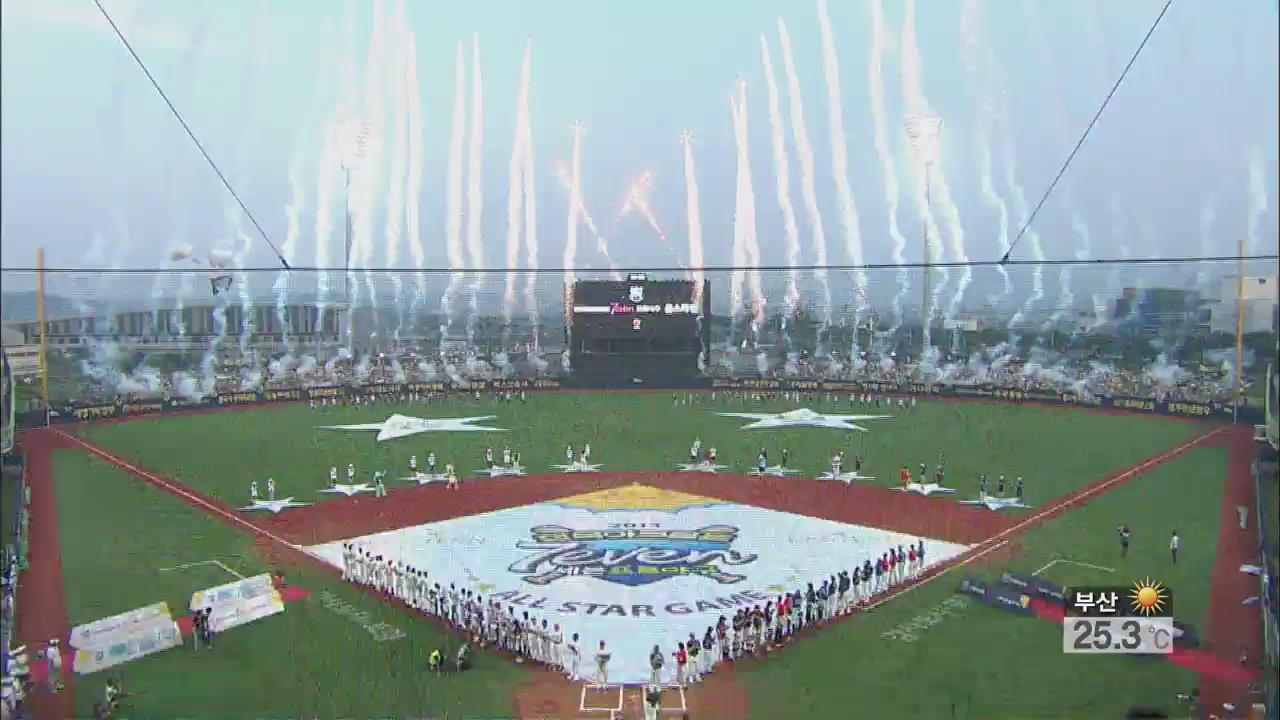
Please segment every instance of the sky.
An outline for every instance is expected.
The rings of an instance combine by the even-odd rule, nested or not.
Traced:
[[[1017,229],[1016,189],[1034,206],[1164,3],[1156,0],[1054,2],[1021,0],[925,0],[915,8],[920,95],[904,93],[906,0],[884,1],[883,125],[900,192],[897,219],[907,243],[900,256],[894,253],[884,161],[877,152],[871,88],[872,0],[833,0],[828,9],[838,68],[852,216],[839,200],[817,1],[716,0],[408,2],[401,26],[411,32],[418,80],[408,96],[422,112],[421,152],[412,156],[393,122],[391,86],[404,78],[405,65],[378,61],[370,40],[376,17],[393,18],[401,4],[321,0],[102,0],[105,6],[266,231],[295,266],[342,266],[344,186],[324,143],[339,115],[370,119],[383,154],[380,165],[357,172],[368,186],[365,265],[414,264],[410,228],[387,221],[392,194],[418,206],[423,267],[448,267],[448,173],[458,47],[465,47],[468,86],[472,38],[478,39],[483,77],[482,264],[507,267],[509,170],[518,117],[516,98],[525,43],[532,40],[529,110],[539,267],[563,267],[569,198],[555,168],[569,161],[574,121],[582,123],[582,193],[616,263],[630,268],[690,263],[681,132],[692,132],[706,266],[731,265],[740,187],[730,95],[745,81],[747,137],[761,265],[812,264],[818,256],[802,197],[802,178],[779,42],[778,19],[789,28],[814,162],[813,182],[830,263],[855,261],[848,226],[856,230],[865,262],[921,261],[920,158],[907,141],[902,120],[924,102],[943,123],[930,181],[943,260],[1000,258],[1000,203]],[[275,261],[90,0],[4,0],[0,38],[0,200],[0,266],[31,267],[36,247],[44,247],[50,267],[184,268],[169,255],[176,247],[230,252],[243,267],[275,266]],[[1014,258],[1043,259],[1233,255],[1245,235],[1250,253],[1274,252],[1277,233],[1277,9],[1275,0],[1177,0],[1034,225],[1039,248],[1024,240]],[[779,201],[761,44],[768,45],[778,81],[789,185],[799,228],[800,254],[789,255]],[[665,242],[635,213],[621,216],[628,185],[645,172],[652,174],[651,203]],[[588,269],[608,264],[584,226],[573,264]],[[991,152],[990,194],[984,190],[982,135]],[[415,198],[402,193],[415,165],[423,178]],[[939,183],[946,182],[954,211],[944,208]]]

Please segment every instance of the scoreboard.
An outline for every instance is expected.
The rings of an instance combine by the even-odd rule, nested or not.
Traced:
[[[624,280],[610,281],[578,281],[571,289],[569,308],[569,334],[572,362],[577,366],[604,365],[624,359],[641,360],[696,369],[698,354],[704,350],[707,330],[702,322],[709,299],[705,284],[700,292],[696,282],[685,280],[653,280],[640,273],[633,273]]]

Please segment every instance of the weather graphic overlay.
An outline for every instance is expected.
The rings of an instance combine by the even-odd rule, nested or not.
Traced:
[[[1135,582],[1133,588],[1129,591],[1131,607],[1135,614],[1147,617],[1161,614],[1166,604],[1170,602],[1169,591],[1159,583],[1148,578],[1140,582]]]
[[[1123,654],[1146,655],[1172,653],[1177,632],[1174,626],[1172,592],[1160,583],[1147,578],[1133,583],[1132,587],[1101,586],[1097,587],[1073,587],[1067,592],[1063,628],[1063,652],[1075,654]]]

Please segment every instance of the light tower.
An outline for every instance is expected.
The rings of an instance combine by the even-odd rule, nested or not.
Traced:
[[[371,123],[350,118],[344,116],[334,122],[333,128],[337,141],[344,173],[345,192],[344,205],[344,296],[346,305],[349,343],[352,337],[351,329],[354,319],[350,285],[350,268],[353,228],[351,210],[351,172],[359,168],[366,156],[371,133]]]
[[[942,122],[935,114],[908,116],[904,124],[908,140],[916,154],[918,160],[923,166],[923,171],[926,211],[931,215],[931,169],[940,156],[939,138]],[[922,358],[928,351],[930,342],[931,304],[931,267],[933,256],[931,240],[929,236],[929,225],[927,218],[922,222],[923,250],[923,282],[921,315],[922,323]]]

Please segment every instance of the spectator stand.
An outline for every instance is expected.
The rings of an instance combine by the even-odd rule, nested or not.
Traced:
[[[3,529],[3,555],[0,559],[0,645],[4,652],[0,656],[0,668],[7,673],[8,651],[15,646],[14,632],[16,628],[17,602],[16,592],[20,574],[28,565],[27,543],[30,494],[26,481],[25,465],[19,452],[10,452],[0,457],[0,525]]]

